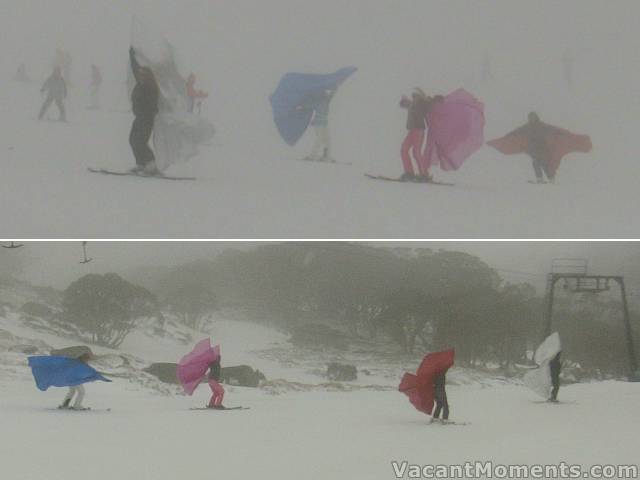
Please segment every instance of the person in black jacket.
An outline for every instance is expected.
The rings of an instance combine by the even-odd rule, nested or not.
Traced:
[[[561,366],[562,366],[560,358],[562,353],[560,351],[549,363],[550,372],[552,383],[552,389],[551,396],[549,399],[550,402],[558,402],[557,397],[559,391],[560,385],[560,378]]]
[[[436,376],[434,380],[434,390],[435,408],[432,421],[435,420],[439,420],[440,414],[442,411],[442,422],[446,423],[449,417],[449,405],[447,400],[447,396],[445,388],[446,380],[445,373]]]
[[[221,371],[221,355],[216,360],[209,365],[209,369],[208,382],[213,394],[208,404],[208,408],[218,409],[222,409],[226,408],[222,404],[225,391],[220,383]]]
[[[132,46],[129,50],[131,66],[136,82],[131,98],[132,102],[132,109],[135,116],[131,129],[129,140],[136,162],[136,167],[131,171],[154,175],[159,173],[155,161],[155,156],[148,144],[153,130],[155,116],[158,112],[159,89],[154,76],[150,68],[140,66],[135,55],[135,51]]]
[[[46,91],[47,96],[40,110],[38,118],[41,121],[52,102],[53,104],[54,100],[60,112],[59,121],[66,121],[66,114],[63,102],[67,95],[67,87],[60,67],[55,67],[53,72],[45,82],[41,89],[41,93]]]

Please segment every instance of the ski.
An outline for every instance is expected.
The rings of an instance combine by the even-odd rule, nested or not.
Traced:
[[[101,409],[93,409],[89,407],[85,407],[78,409],[66,407],[58,407],[54,408],[50,408],[46,410],[53,411],[75,412],[76,413],[87,412],[102,413],[111,411],[111,408]]]
[[[368,178],[376,180],[404,183],[412,183],[434,185],[449,186],[453,186],[456,184],[451,183],[435,181],[421,182],[413,182],[408,180],[404,180],[400,178],[397,178],[377,175],[367,174],[363,174]]]
[[[576,403],[578,402],[574,400],[572,401],[554,401],[544,400],[541,400],[537,401],[533,401],[533,403],[538,404],[562,405],[578,404]]]
[[[237,406],[239,407],[227,407],[219,409],[207,407],[193,407],[189,409],[191,410],[205,410],[218,411],[239,410],[247,410],[251,408],[249,407]]]
[[[308,158],[302,158],[297,160],[299,161],[315,163],[333,164],[336,165],[352,165],[352,162],[346,162],[331,160],[314,159]]]
[[[129,176],[142,178],[157,179],[169,180],[176,181],[195,181],[197,177],[180,177],[176,176],[156,175],[146,175],[133,172],[129,171],[113,171],[105,169],[100,169],[88,168],[89,172],[108,175],[123,176]]]
[[[469,425],[472,423],[470,422],[463,422],[447,421],[443,423],[441,422],[433,422],[429,423],[429,425],[450,426],[464,426]]]

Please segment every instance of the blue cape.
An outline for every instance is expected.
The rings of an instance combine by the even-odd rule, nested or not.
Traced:
[[[111,382],[94,369],[80,360],[57,356],[32,356],[27,358],[30,366],[38,389],[45,391],[51,386],[62,387],[68,387],[99,380],[107,382]]]
[[[305,105],[305,99],[309,96],[325,90],[334,90],[358,69],[354,67],[345,67],[332,74],[314,74],[288,73],[283,76],[275,92],[270,96],[270,100],[273,112],[274,121],[279,132],[284,141],[290,145],[295,145],[302,136],[310,124],[313,114],[313,110],[307,108],[301,109],[296,108]]]

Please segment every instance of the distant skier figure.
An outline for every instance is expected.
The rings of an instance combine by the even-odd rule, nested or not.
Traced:
[[[424,150],[425,132],[427,127],[426,122],[426,118],[434,100],[432,97],[428,97],[421,89],[415,88],[410,100],[407,96],[403,96],[400,102],[400,106],[408,110],[406,126],[408,133],[403,142],[401,148],[401,156],[404,172],[401,177],[402,181],[429,182],[432,178],[430,174],[424,158]],[[413,167],[412,157],[416,164],[418,171],[417,176]]]
[[[329,127],[328,128],[330,103],[336,93],[336,89],[327,89],[308,95],[301,105],[296,108],[299,110],[313,110],[314,113],[310,125],[314,127],[315,138],[310,155],[304,158],[306,160],[317,161],[336,162],[331,156],[331,141]]]
[[[100,109],[100,91],[103,80],[100,68],[95,65],[91,65],[91,82],[90,86],[91,104],[90,108],[95,109]]]
[[[43,85],[40,91],[42,93],[46,92],[46,98],[41,108],[38,118],[42,120],[45,114],[52,103],[55,102],[59,110],[59,120],[65,122],[66,122],[66,113],[64,105],[64,100],[67,95],[67,90],[66,83],[62,75],[60,67],[55,67],[52,73]]]
[[[189,113],[194,113],[196,105],[198,108],[198,113],[200,113],[202,101],[208,97],[208,93],[201,90],[196,90],[195,87],[196,78],[194,73],[191,73],[187,80],[187,95],[189,99],[189,104],[188,109]]]
[[[573,75],[575,58],[570,51],[566,50],[563,54],[561,58],[561,62],[563,67],[563,72],[565,80],[568,90],[572,91],[574,84]]]
[[[588,153],[592,148],[591,139],[585,135],[577,135],[563,129],[542,122],[536,112],[530,112],[527,123],[501,138],[490,141],[488,144],[504,154],[508,155],[522,153],[528,154],[532,160],[532,164],[536,178],[536,183],[555,183],[555,177],[562,158],[569,153],[578,152]]]
[[[155,162],[155,156],[148,144],[153,131],[154,121],[157,114],[160,92],[153,73],[150,68],[140,66],[135,55],[135,51],[132,46],[129,51],[131,67],[136,83],[131,96],[132,108],[135,118],[132,125],[129,139],[132,150],[136,160],[136,167],[132,168],[133,172],[151,175],[156,175],[160,174]]]
[[[70,54],[66,51],[62,49],[58,48],[56,51],[54,62],[54,67],[60,67],[62,71],[64,77],[67,83],[71,86],[71,76],[73,60]]]
[[[80,410],[84,409],[82,406],[82,402],[85,396],[85,390],[82,384],[71,386],[70,385],[69,390],[62,403],[58,408],[63,409],[71,408],[76,410]],[[86,353],[76,359],[86,364],[89,362],[91,355]],[[75,400],[73,406],[70,407],[70,403],[74,396],[75,394]]]
[[[218,356],[216,360],[209,364],[208,382],[213,394],[208,404],[208,408],[219,409],[225,409],[222,403],[224,397],[225,391],[220,383],[221,367],[221,356]]]
[[[550,402],[558,402],[557,398],[560,386],[560,374],[562,366],[560,358],[561,356],[561,352],[558,352],[549,363],[550,374],[551,376],[552,387],[551,395],[549,399]]]
[[[445,387],[446,381],[446,373],[440,373],[434,379],[434,395],[435,407],[431,421],[440,421],[440,415],[442,411],[442,423],[447,423],[449,416],[449,406]]]
[[[486,84],[490,81],[495,79],[492,68],[491,58],[486,51],[483,57],[481,75],[482,83]]]
[[[554,175],[550,174],[548,167],[548,158],[549,154],[545,140],[546,127],[540,120],[538,116],[534,111],[528,114],[528,124],[524,127],[528,140],[528,153],[532,160],[532,164],[536,178],[536,183],[545,183],[545,175],[548,182],[553,183],[555,179]]]
[[[26,67],[24,63],[22,63],[19,65],[13,80],[15,81],[23,83],[29,82],[29,78],[26,72]]]

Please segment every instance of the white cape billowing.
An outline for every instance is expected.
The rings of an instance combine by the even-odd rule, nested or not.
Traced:
[[[198,147],[210,141],[215,133],[214,127],[205,118],[186,112],[160,112],[155,119],[153,140],[157,166],[162,172],[174,164],[184,162],[198,154]]]
[[[524,384],[533,391],[545,399],[549,399],[552,388],[552,384],[549,363],[562,349],[559,334],[555,332],[544,340],[542,344],[539,346],[534,355],[534,360],[539,366],[538,368],[526,373],[523,378]]]
[[[197,154],[199,147],[209,142],[215,134],[214,126],[204,117],[188,112],[187,82],[180,72],[176,51],[166,39],[136,18],[132,30],[132,43],[135,48],[137,61],[142,65],[150,67],[153,72],[160,90],[159,112],[155,119],[153,139],[157,167],[163,171],[173,164],[185,162]],[[134,80],[130,74],[130,90],[134,85]]]

